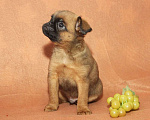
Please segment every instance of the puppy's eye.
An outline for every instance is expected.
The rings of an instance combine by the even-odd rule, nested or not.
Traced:
[[[57,27],[58,25],[58,30],[65,30],[66,29],[64,23],[62,22],[58,22]]]
[[[59,27],[63,27],[64,25],[61,21],[59,24]]]

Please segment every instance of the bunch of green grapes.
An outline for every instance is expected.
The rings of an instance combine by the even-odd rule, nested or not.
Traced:
[[[126,113],[132,110],[138,110],[140,105],[139,101],[139,97],[127,86],[127,87],[123,89],[122,95],[118,93],[113,96],[115,97],[109,97],[107,100],[108,105],[110,105],[109,112],[110,112],[110,116],[114,118],[118,117],[122,117],[126,115]]]

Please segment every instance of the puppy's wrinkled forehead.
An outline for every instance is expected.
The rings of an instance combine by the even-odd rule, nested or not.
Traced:
[[[52,16],[54,20],[54,21],[58,19],[62,19],[66,26],[68,30],[72,30],[70,31],[74,30],[77,19],[78,16],[74,13],[73,12],[64,10],[65,11],[59,11],[55,12]]]

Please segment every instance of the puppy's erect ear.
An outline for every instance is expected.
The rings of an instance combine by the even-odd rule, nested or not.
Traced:
[[[84,20],[82,20],[80,16],[77,18],[76,26],[75,27],[76,31],[80,34],[85,35],[89,32],[93,30],[92,29],[88,23]]]

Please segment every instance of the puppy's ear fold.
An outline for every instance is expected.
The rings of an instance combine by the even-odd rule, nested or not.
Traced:
[[[79,16],[77,19],[76,25],[75,28],[78,33],[84,35],[88,34],[87,33],[92,31],[92,29],[88,23],[84,20],[81,20],[83,19]]]

